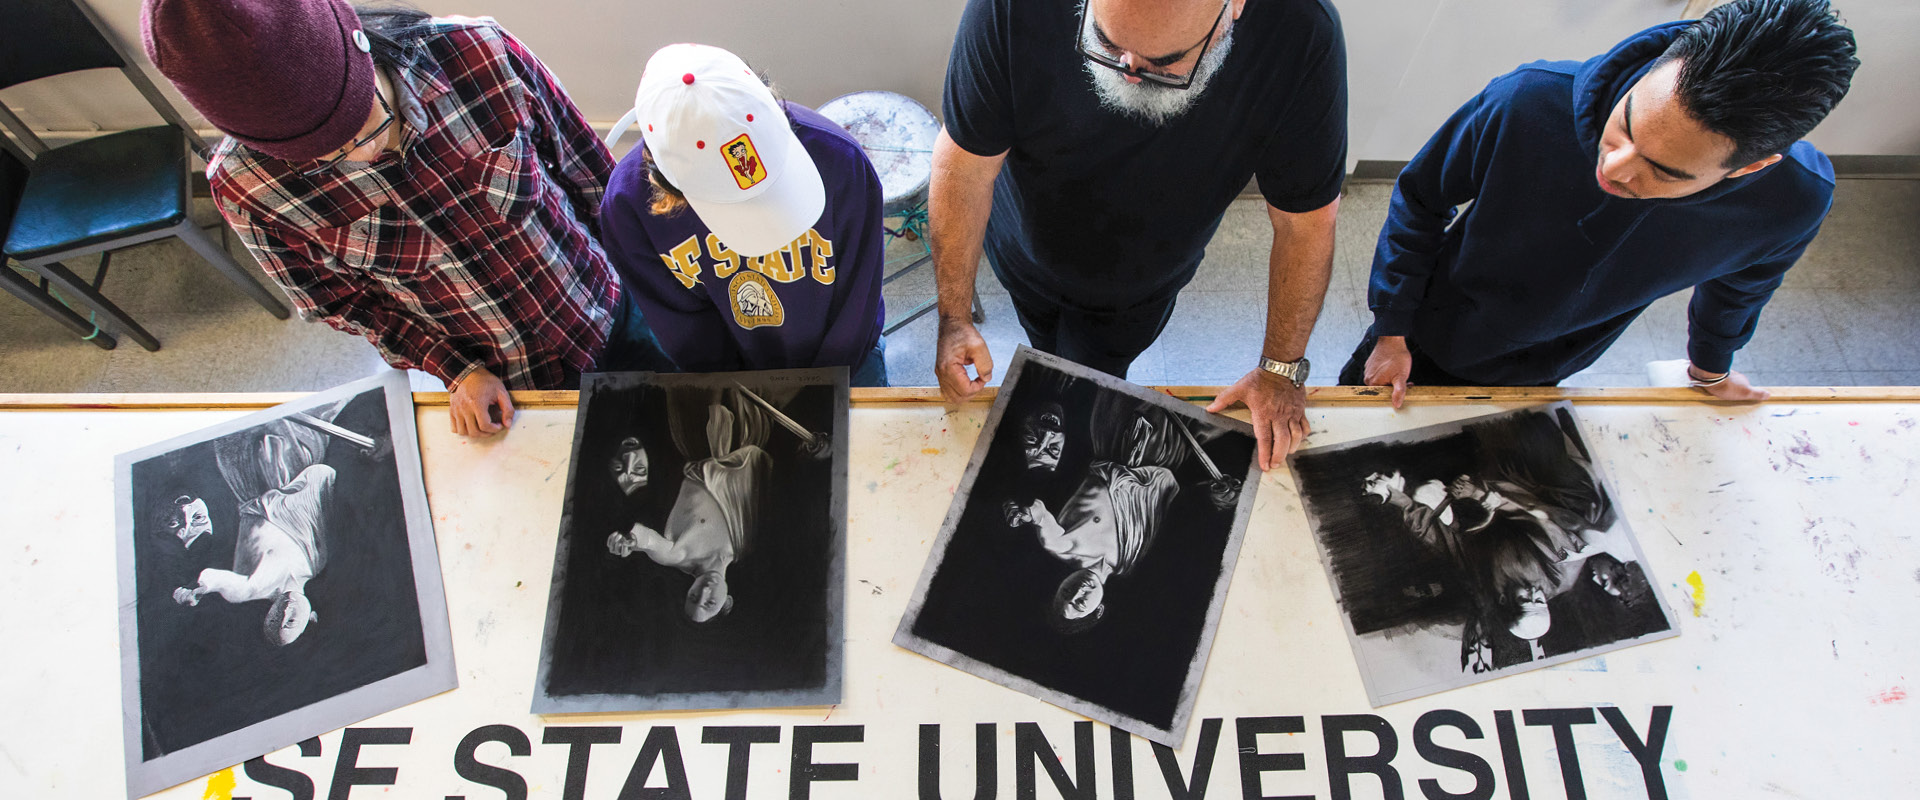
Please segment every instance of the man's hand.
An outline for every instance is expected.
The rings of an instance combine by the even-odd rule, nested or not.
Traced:
[[[810,459],[818,461],[827,459],[832,455],[833,447],[829,432],[811,432],[811,438],[800,443],[799,448],[800,453]]]
[[[940,319],[936,350],[935,372],[945,400],[949,403],[961,403],[978,393],[992,377],[993,361],[987,345],[970,319],[963,317],[949,318],[943,315]],[[966,369],[969,365],[973,367],[977,377],[968,378]]]
[[[1250,411],[1257,442],[1258,462],[1263,471],[1277,467],[1311,432],[1304,412],[1305,402],[1304,390],[1281,376],[1256,368],[1222,393],[1205,409],[1211,413],[1219,413],[1237,403],[1244,403]]]
[[[616,531],[610,535],[606,541],[607,550],[614,556],[624,558],[630,555],[637,550],[638,546],[633,537],[624,532]]]
[[[1477,484],[1469,475],[1459,475],[1451,482],[1448,488],[1448,492],[1452,497],[1460,499],[1479,500],[1485,497],[1489,494]]]
[[[1697,387],[1719,400],[1737,402],[1762,402],[1770,397],[1770,391],[1752,386],[1745,375],[1735,370],[1725,374],[1725,379],[1710,386]],[[1690,379],[1702,382],[1710,382],[1718,379],[1721,375],[1710,373],[1705,373],[1690,365],[1687,372]]]
[[[1002,513],[1007,525],[1013,528],[1017,528],[1027,525],[1033,524],[1034,520],[1030,509],[1013,500],[1007,500],[1002,502]]]
[[[172,598],[177,604],[189,606],[196,606],[199,600],[199,592],[183,587],[179,587],[172,591]]]
[[[501,380],[483,367],[471,372],[454,387],[450,399],[450,413],[453,433],[463,436],[478,436],[494,434],[511,426],[514,413],[514,407],[509,393]],[[499,410],[499,423],[494,421],[493,409],[497,406]]]
[[[1224,511],[1231,510],[1237,505],[1241,492],[1243,482],[1235,478],[1224,475],[1218,479],[1206,481],[1205,485],[1209,499],[1216,509]]]
[[[1403,336],[1383,336],[1377,338],[1375,345],[1364,366],[1364,384],[1370,386],[1392,386],[1391,403],[1393,408],[1398,409],[1402,407],[1406,388],[1411,371],[1412,358]]]

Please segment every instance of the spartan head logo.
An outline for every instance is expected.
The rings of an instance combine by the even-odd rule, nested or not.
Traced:
[[[742,314],[752,317],[771,317],[774,313],[773,306],[766,292],[764,285],[758,282],[746,282],[741,285],[736,298],[736,304]]]
[[[763,275],[750,269],[740,269],[728,284],[728,292],[732,300],[734,321],[743,329],[749,330],[763,326],[781,326],[784,322],[784,311],[776,291]],[[777,259],[781,256],[777,253],[770,257]]]

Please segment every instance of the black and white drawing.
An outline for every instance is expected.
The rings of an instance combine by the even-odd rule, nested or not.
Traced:
[[[1189,718],[1258,480],[1251,426],[1023,346],[1016,354],[894,642],[900,646],[1152,740],[1177,747]]]
[[[392,372],[120,456],[116,464],[125,728],[129,796],[142,796],[453,688],[456,684],[438,562],[420,469],[411,395],[404,373]]]
[[[1371,702],[1376,706],[1676,635],[1669,611],[1654,592],[1637,543],[1626,526],[1581,436],[1570,405],[1565,402],[1297,452],[1289,461],[1342,609]]]
[[[823,369],[704,375],[589,374],[583,387],[533,707],[535,713],[548,713],[822,705],[840,701],[843,564],[848,393],[845,369]]]

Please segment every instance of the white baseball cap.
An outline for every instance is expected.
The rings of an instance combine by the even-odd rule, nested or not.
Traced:
[[[633,115],[658,170],[687,200],[702,222],[730,249],[744,256],[761,256],[777,251],[801,236],[817,221],[825,206],[824,186],[817,167],[789,126],[784,110],[765,84],[739,57],[721,48],[695,44],[671,44],[650,57],[636,93]]]

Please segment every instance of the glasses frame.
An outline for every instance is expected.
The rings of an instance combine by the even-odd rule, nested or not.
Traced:
[[[386,118],[373,132],[351,144],[338,154],[326,160],[302,170],[301,175],[310,177],[332,169],[344,161],[348,155],[383,135],[394,123],[396,116],[381,92],[376,85],[375,96]]]
[[[1199,50],[1194,67],[1185,76],[1172,76],[1130,68],[1119,60],[1104,52],[1097,52],[1087,44],[1087,30],[1092,24],[1090,2],[1082,5],[1082,22],[1076,33],[1075,46],[1088,61],[1124,74],[1165,88],[1183,90],[1190,88],[1196,74],[1227,11],[1231,5],[1231,0],[1226,0],[1204,39],[1198,44]]]

